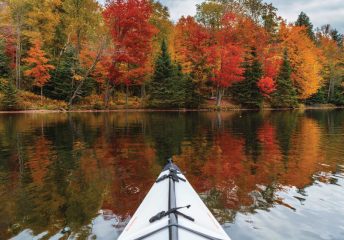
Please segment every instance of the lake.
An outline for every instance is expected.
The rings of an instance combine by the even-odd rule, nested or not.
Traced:
[[[332,239],[344,239],[344,110],[309,110],[305,111],[269,112],[230,112],[220,113],[194,112],[184,113],[172,112],[84,113],[0,114],[0,239],[59,239],[63,237],[73,239],[116,239],[150,188],[168,158],[172,157],[233,240]]]

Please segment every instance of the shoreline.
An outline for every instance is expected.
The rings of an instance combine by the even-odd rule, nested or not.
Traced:
[[[36,114],[45,113],[112,113],[119,112],[117,113],[126,112],[224,112],[247,111],[280,111],[303,110],[331,110],[344,109],[344,106],[303,106],[305,107],[293,108],[267,108],[257,109],[241,108],[215,109],[208,108],[196,109],[147,109],[141,108],[117,109],[99,110],[93,109],[81,110],[83,109],[65,110],[66,109],[60,110],[43,110],[39,109],[27,110],[5,111],[0,111],[0,114],[23,114],[32,113]]]

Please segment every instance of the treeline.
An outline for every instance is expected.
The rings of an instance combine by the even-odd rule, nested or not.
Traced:
[[[309,18],[304,12],[300,14],[296,22],[289,24],[279,16],[275,7],[260,0],[208,0],[198,5],[196,16],[183,17],[174,24],[170,19],[168,9],[157,1],[139,0],[108,0],[104,7],[95,0],[5,0],[0,3],[0,95],[2,109],[12,110],[20,108],[18,93],[28,91],[41,96],[41,106],[50,98],[65,102],[67,107],[88,102],[99,108],[110,108],[122,103],[130,108],[134,100],[137,107],[170,108],[199,108],[205,102],[214,99],[214,105],[220,106],[223,99],[245,107],[258,108],[267,105],[274,107],[297,107],[299,103],[311,104],[324,103],[344,105],[344,55],[343,35],[328,24],[315,30]]]

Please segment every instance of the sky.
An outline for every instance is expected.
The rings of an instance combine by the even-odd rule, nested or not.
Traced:
[[[278,8],[280,15],[289,22],[294,22],[301,11],[304,11],[310,18],[315,28],[316,27],[320,27],[323,25],[328,23],[339,30],[342,33],[344,33],[344,0],[266,0],[265,2],[271,3]],[[194,15],[196,11],[196,5],[204,1],[205,0],[160,0],[160,2],[168,7],[170,11],[171,17],[175,22],[183,15]],[[106,0],[99,0],[98,1],[103,2]]]

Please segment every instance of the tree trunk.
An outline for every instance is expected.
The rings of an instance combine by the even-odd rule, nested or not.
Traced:
[[[146,90],[144,82],[141,86],[141,97],[142,99],[146,97]]]
[[[327,98],[328,102],[332,99],[334,91],[334,87],[335,83],[333,73],[332,75],[332,70],[329,71],[331,71],[330,74],[329,85],[328,90],[328,94]]]
[[[128,109],[128,101],[129,87],[127,83],[126,86],[126,94],[125,99],[126,105],[126,109]]]
[[[16,43],[16,67],[15,65],[16,73],[16,86],[19,90],[20,89],[21,81],[21,18],[20,13],[17,13],[17,25],[16,32],[17,36]]]
[[[106,82],[106,86],[104,100],[104,104],[106,108],[108,107],[109,99],[109,94],[110,90],[109,87],[109,79],[107,79]]]
[[[94,69],[96,65],[99,61],[104,49],[105,45],[105,40],[104,38],[100,45],[98,52],[95,59],[94,60],[91,67],[87,70],[79,84],[76,88],[76,89],[73,93],[69,100],[68,107],[70,107],[73,103],[73,101],[78,95],[81,90],[82,86],[83,86],[86,79],[93,70]]]
[[[76,34],[77,38],[76,49],[77,60],[79,61],[79,55],[81,51],[81,29],[77,29]]]
[[[41,93],[41,105],[43,105],[43,86],[42,85],[40,91],[41,89],[40,95]]]
[[[217,92],[216,106],[219,107],[221,106],[221,103],[224,92],[224,89],[220,87],[218,87]]]

